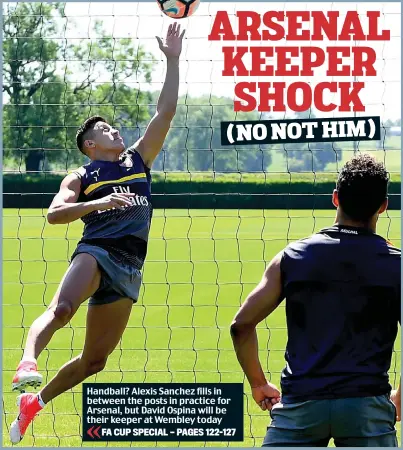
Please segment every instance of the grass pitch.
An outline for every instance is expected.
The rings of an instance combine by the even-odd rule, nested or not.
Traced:
[[[333,223],[335,211],[237,210],[155,210],[147,260],[144,271],[144,283],[138,304],[134,307],[128,327],[119,346],[111,356],[104,371],[87,381],[110,382],[243,382],[243,377],[234,353],[229,333],[229,325],[240,304],[259,280],[268,261],[290,241],[303,237]],[[15,394],[11,392],[11,379],[21,356],[28,328],[50,301],[61,278],[82,231],[81,221],[68,225],[51,226],[45,222],[46,211],[6,209],[3,214],[3,445],[9,446],[8,429],[16,414]],[[20,446],[71,447],[105,445],[81,443],[81,385],[52,402],[29,429]],[[83,344],[86,306],[83,305],[70,325],[59,331],[39,359],[39,367],[47,381],[66,361],[80,353]],[[284,305],[281,305],[258,330],[261,361],[270,380],[277,384],[283,367],[286,336]],[[270,418],[251,401],[249,386],[245,383],[245,441],[228,444],[234,447],[260,446]],[[400,247],[400,211],[390,211],[380,219],[378,233],[388,238]],[[131,443],[114,443],[113,446],[227,446],[227,443],[174,443],[135,442]],[[400,336],[397,341],[390,372],[392,384],[397,385],[400,372]]]

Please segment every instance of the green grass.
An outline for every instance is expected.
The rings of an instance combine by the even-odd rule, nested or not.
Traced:
[[[242,382],[243,377],[235,357],[228,330],[229,324],[242,301],[259,280],[267,262],[291,240],[298,239],[332,223],[335,211],[237,210],[155,210],[148,256],[144,272],[144,286],[120,345],[110,358],[105,371],[88,381],[110,382]],[[82,223],[54,226],[46,224],[43,210],[7,210],[3,211],[3,281],[3,355],[4,445],[9,447],[8,428],[16,413],[15,396],[10,389],[11,378],[20,359],[28,328],[49,302],[60,280],[82,231]],[[81,443],[81,385],[59,397],[45,410],[29,429],[21,446],[95,446]],[[46,381],[55,374],[62,364],[82,351],[86,308],[82,306],[70,325],[57,333],[38,361]],[[262,364],[270,379],[277,384],[284,364],[283,356],[286,340],[284,304],[258,329]],[[230,446],[260,446],[269,420],[268,415],[259,410],[251,400],[249,386],[245,384],[245,441]],[[400,247],[400,211],[391,211],[380,219],[379,232]],[[400,338],[392,360],[391,381],[395,385],[400,369]],[[182,443],[181,446],[203,446],[204,443]],[[154,447],[154,442],[131,444]],[[161,443],[157,446],[177,446],[177,443]],[[208,442],[207,446],[227,445]]]

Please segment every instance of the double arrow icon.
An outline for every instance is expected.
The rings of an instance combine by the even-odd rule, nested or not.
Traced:
[[[100,434],[99,436],[98,432],[100,430],[101,426],[98,426],[96,429],[95,426],[92,426],[91,428],[87,430],[87,434],[92,438],[96,437],[99,438],[100,438]]]

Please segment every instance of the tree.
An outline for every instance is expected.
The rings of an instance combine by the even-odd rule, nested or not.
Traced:
[[[141,46],[135,47],[130,39],[117,39],[104,35],[101,23],[97,20],[93,26],[97,39],[74,45],[65,40],[54,38],[61,35],[66,20],[62,4],[19,3],[6,6],[3,27],[4,36],[3,47],[3,89],[5,93],[4,122],[4,138],[5,158],[14,161],[24,160],[26,171],[39,171],[47,164],[66,166],[82,158],[77,149],[73,151],[75,130],[89,114],[105,114],[109,120],[117,120],[129,129],[134,129],[149,117],[147,108],[138,106],[146,104],[149,95],[129,86],[127,82],[134,74],[137,79],[150,81],[153,62],[153,56],[145,52]],[[102,74],[108,74],[104,83],[94,83]],[[72,82],[72,75],[81,75],[80,81]]]
[[[285,148],[286,153],[288,170],[291,172],[317,172],[324,171],[328,163],[340,163],[342,159],[342,151],[336,142],[318,142],[320,143],[288,144],[287,144]]]
[[[248,113],[235,113],[233,109],[233,102],[230,98],[207,95],[197,97],[182,96],[179,100],[177,110],[171,129],[164,144],[164,150],[157,159],[154,166],[158,170],[190,171],[243,172],[261,172],[267,169],[271,161],[270,152],[267,152],[268,146],[251,145],[247,146],[221,146],[221,136],[220,127],[221,121],[242,120],[259,120],[260,116],[258,112]],[[152,93],[153,104],[157,101],[158,93]]]
[[[292,144],[286,144],[284,148],[286,153],[286,161],[289,172],[317,172],[325,170],[327,163],[333,163],[340,162],[342,158],[342,151],[336,142],[312,142],[314,143]],[[312,110],[308,110],[301,113],[296,113],[296,119],[315,119],[315,115]]]

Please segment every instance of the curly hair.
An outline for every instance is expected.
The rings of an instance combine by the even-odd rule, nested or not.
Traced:
[[[336,187],[338,192],[339,204],[342,210],[350,219],[365,222],[369,221],[373,215],[377,212],[387,197],[389,176],[383,164],[379,162],[373,157],[367,154],[359,154],[346,163],[339,176]]]
[[[102,122],[106,122],[106,121],[103,117],[99,116],[93,116],[84,121],[84,122],[77,131],[76,136],[76,143],[78,148],[82,153],[86,155],[85,151],[84,150],[84,142],[89,131],[92,131],[96,123],[102,121]]]

